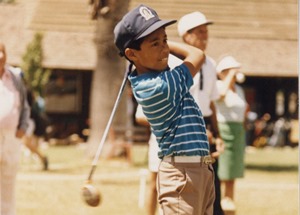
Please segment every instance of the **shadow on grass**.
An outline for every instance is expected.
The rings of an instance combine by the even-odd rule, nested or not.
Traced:
[[[246,167],[247,170],[256,170],[260,171],[275,172],[283,171],[284,172],[297,172],[298,170],[298,166],[296,165],[285,166],[273,165],[267,165],[258,164],[260,165],[251,164],[247,164]]]

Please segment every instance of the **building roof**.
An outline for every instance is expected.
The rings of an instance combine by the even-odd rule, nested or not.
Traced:
[[[144,0],[131,0],[131,7],[134,7],[142,3],[154,8],[158,13],[161,18],[168,19],[178,19],[185,14],[195,11],[199,11],[205,14],[208,19],[214,22],[210,30],[210,36],[213,38],[236,38],[253,39],[276,40],[297,40],[298,38],[297,32],[298,16],[297,8],[298,4],[298,0],[247,0],[249,1],[241,0],[166,0],[162,1]],[[176,25],[170,27],[170,36],[177,36]]]
[[[297,32],[298,22],[297,0],[251,0],[247,1],[239,0],[166,0],[162,1],[144,0],[131,0],[130,8],[142,3],[154,7],[162,19],[177,19],[187,13],[197,10],[202,12],[215,23],[209,27],[210,40],[208,46],[207,53],[217,61],[225,54],[234,55],[243,65],[242,70],[246,75],[257,76],[279,76],[296,77],[298,73],[298,36]],[[76,0],[18,0],[16,5],[0,4],[0,39],[7,44],[8,62],[15,65],[19,65],[27,44],[32,38],[34,31],[40,31],[44,32],[43,46],[44,50],[44,66],[50,68],[57,68],[93,70],[96,64],[96,49],[93,38],[95,27],[95,21],[91,21],[88,12],[88,1]],[[175,24],[167,28],[169,39],[180,41]]]
[[[154,8],[162,19],[178,19],[185,14],[195,11],[199,11],[205,14],[208,20],[214,21],[214,25],[209,25],[209,41],[206,53],[212,57],[218,62],[223,55],[233,55],[238,61],[242,63],[242,70],[246,75],[255,76],[270,76],[293,77],[298,76],[298,13],[297,9],[298,3],[296,0],[251,0],[247,1],[241,0],[166,0],[162,1],[142,0],[131,0],[131,8],[140,4],[144,4]],[[167,31],[169,39],[179,40],[177,30],[177,24],[167,27]]]
[[[43,66],[49,68],[73,69],[84,70],[93,70],[96,64],[96,48],[94,44],[94,35],[95,21],[90,20],[88,13],[88,6],[87,2],[80,0],[22,0],[13,5],[7,4],[0,4],[0,26],[0,39],[5,42],[8,55],[8,62],[14,65],[20,65],[24,53],[26,49],[26,45],[31,41],[35,32],[42,32],[44,36],[43,43],[44,58],[43,62]]]

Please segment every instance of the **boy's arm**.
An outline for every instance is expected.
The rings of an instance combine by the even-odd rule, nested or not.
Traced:
[[[188,67],[191,74],[194,78],[194,76],[200,69],[205,60],[205,54],[199,49],[189,45],[181,43],[170,41],[168,41],[168,43],[170,50],[171,54],[172,54],[178,57],[184,61],[183,63]]]

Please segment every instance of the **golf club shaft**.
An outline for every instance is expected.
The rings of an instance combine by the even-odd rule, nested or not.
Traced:
[[[103,147],[105,141],[109,131],[111,125],[116,111],[119,104],[120,100],[125,88],[128,76],[130,73],[132,66],[133,65],[130,65],[128,70],[125,75],[121,86],[116,100],[114,106],[107,124],[103,134],[96,153],[92,163],[92,167],[89,174],[88,181],[90,181],[94,172],[98,161]]]

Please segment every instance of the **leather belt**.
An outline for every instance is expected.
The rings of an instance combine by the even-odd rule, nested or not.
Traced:
[[[211,164],[215,162],[215,159],[209,155],[207,156],[168,156],[163,158],[163,161],[166,162],[183,163],[198,163]]]

